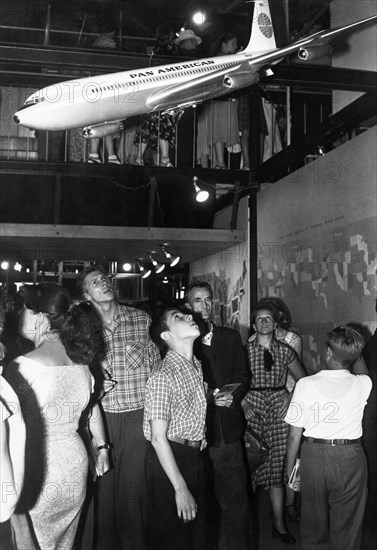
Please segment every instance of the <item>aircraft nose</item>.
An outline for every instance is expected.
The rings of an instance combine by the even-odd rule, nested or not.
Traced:
[[[16,124],[19,124],[20,122],[20,120],[18,116],[16,115],[14,115],[13,119]]]

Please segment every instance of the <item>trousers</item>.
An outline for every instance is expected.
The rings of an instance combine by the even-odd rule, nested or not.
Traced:
[[[302,496],[301,519],[300,525],[301,529],[303,550],[359,550],[361,545],[361,536],[367,493],[367,469],[365,456],[361,444],[332,446],[304,442],[301,451],[301,488]]]
[[[145,459],[147,444],[143,434],[142,424],[143,420],[143,409],[121,413],[105,413],[109,439],[113,446],[112,451],[113,469],[97,480],[98,487],[95,502],[95,519],[96,531],[95,535],[96,545],[96,550],[146,550],[146,532],[147,498],[145,478]]]
[[[169,442],[178,467],[189,489],[197,504],[197,515],[194,521],[184,523],[178,516],[174,489],[168,477],[162,467],[155,451],[151,444],[148,449],[146,463],[146,473],[148,493],[148,550],[203,550],[205,546],[205,507],[203,467],[199,449],[186,446],[179,443]]]
[[[226,444],[222,439],[219,446],[211,446],[209,449],[209,458],[212,465],[214,477],[214,488],[217,500],[221,509],[221,527],[224,534],[227,550],[248,550],[250,547],[250,528],[251,516],[249,499],[247,489],[247,476],[245,462],[241,442],[237,441]]]

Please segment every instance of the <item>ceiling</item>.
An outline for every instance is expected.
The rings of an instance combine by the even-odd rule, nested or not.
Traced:
[[[246,241],[248,237],[241,231],[198,229],[131,228],[119,227],[81,226],[2,224],[3,250],[18,253],[26,259],[60,260],[65,259],[95,260],[104,262],[145,257],[148,252],[156,250],[161,256],[159,244],[167,243],[175,254],[179,254],[185,264],[207,256]],[[235,32],[242,41],[249,31],[250,3],[242,0],[119,0],[114,2],[74,0],[18,0],[17,17],[24,17],[24,23],[44,28],[47,5],[51,4],[55,27],[70,22],[72,29],[80,29],[83,19],[83,13],[90,13],[96,16],[104,14],[119,25],[119,8],[122,8],[122,33],[126,35],[150,38],[155,37],[158,30],[167,25],[176,33],[183,24],[193,29],[203,40],[203,54],[219,33],[229,30]],[[287,4],[282,0],[270,0],[278,44],[286,40],[284,5],[288,5],[290,36],[299,35],[304,28],[307,33],[320,14],[323,21],[327,16],[321,15],[329,5],[329,0],[289,0]],[[204,8],[208,15],[208,22],[202,27],[194,27],[190,19],[193,9]],[[9,0],[2,0],[2,4],[14,5]],[[25,9],[19,9],[22,3]]]
[[[201,259],[205,262],[207,256],[235,246],[247,240],[247,236],[241,230],[213,229],[148,228],[136,227],[116,227],[21,224],[2,224],[1,229],[2,236],[1,253],[2,259],[12,262],[30,263],[34,259],[47,263],[68,260],[94,261],[105,264],[112,261],[117,261],[121,263],[138,259],[148,259],[148,252],[155,253],[158,260],[163,262],[164,258],[160,245],[166,245],[172,253],[181,257],[182,263],[189,263]]]

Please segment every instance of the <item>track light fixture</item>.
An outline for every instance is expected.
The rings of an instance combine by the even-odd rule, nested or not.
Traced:
[[[165,266],[165,264],[160,263],[155,260],[151,253],[149,253],[149,257],[155,269],[156,274],[160,273],[164,270]]]
[[[137,265],[140,273],[143,279],[144,279],[148,278],[151,274],[151,269],[147,269],[138,261],[137,260]]]
[[[199,202],[204,202],[208,199],[209,195],[208,191],[206,191],[202,189],[198,186],[198,179],[195,175],[193,178],[193,184],[196,194],[196,201]]]
[[[178,263],[180,260],[180,256],[178,255],[174,255],[167,249],[165,245],[160,245],[163,253],[165,254],[165,256],[169,261],[170,266],[173,267],[178,264]]]

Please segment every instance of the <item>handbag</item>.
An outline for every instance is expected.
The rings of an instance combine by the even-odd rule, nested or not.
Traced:
[[[270,447],[264,439],[256,433],[254,429],[249,425],[246,428],[244,436],[244,442],[247,453],[246,452],[249,465],[249,470],[251,474],[260,466],[264,463],[270,451]]]

